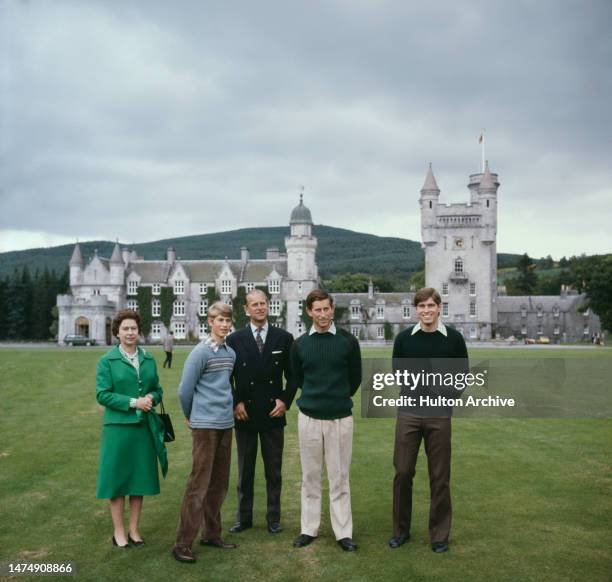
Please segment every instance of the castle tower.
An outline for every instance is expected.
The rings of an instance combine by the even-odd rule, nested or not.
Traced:
[[[83,280],[83,268],[84,264],[83,259],[81,252],[79,243],[77,242],[75,245],[69,264],[70,272],[70,286],[82,284]]]
[[[290,236],[285,238],[285,244],[287,255],[287,279],[284,283],[287,301],[287,330],[296,337],[305,331],[301,317],[300,304],[305,305],[304,299],[310,291],[318,286],[319,277],[315,258],[317,245],[317,239],[312,234],[313,221],[310,210],[303,204],[303,195],[300,193],[300,203],[292,210],[290,218]]]
[[[471,175],[468,186],[470,193],[470,203],[439,204],[440,192],[430,166],[420,197],[421,215],[422,245],[425,253],[425,275],[426,285],[436,288],[442,296],[442,321],[455,327],[471,340],[485,340],[494,337],[497,318],[496,301],[497,277],[496,235],[497,227],[497,192],[499,185],[496,174],[491,173],[487,163],[484,173]]]

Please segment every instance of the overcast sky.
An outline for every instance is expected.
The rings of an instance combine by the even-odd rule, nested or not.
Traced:
[[[248,227],[286,225],[302,184],[315,223],[420,241],[418,197],[430,161],[445,201],[468,201],[467,176],[480,170],[479,133],[486,128],[486,156],[500,180],[498,251],[527,252],[533,256],[612,252],[612,34],[612,4],[609,0],[467,1],[410,2],[406,0],[251,1],[82,0],[3,0],[0,9],[2,59],[0,65],[0,252],[97,238],[135,242]]]

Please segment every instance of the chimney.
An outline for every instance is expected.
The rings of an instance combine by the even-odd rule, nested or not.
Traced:
[[[248,261],[250,257],[248,248],[245,246],[240,247],[241,262],[244,264]]]
[[[176,252],[174,248],[170,246],[167,250],[167,259],[166,259],[168,263],[173,264],[176,260]]]
[[[266,249],[266,259],[269,260],[274,260],[279,259],[279,254],[280,256],[279,249],[276,247],[273,247]]]

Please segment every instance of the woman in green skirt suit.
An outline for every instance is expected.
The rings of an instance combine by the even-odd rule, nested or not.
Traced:
[[[96,498],[109,499],[114,530],[113,545],[125,548],[144,545],[138,526],[144,495],[159,495],[160,489],[157,463],[159,458],[165,476],[167,467],[161,422],[152,408],[161,401],[163,392],[160,385],[154,358],[137,346],[140,329],[140,319],[137,312],[130,310],[121,310],[113,319],[112,332],[120,343],[99,359],[96,376],[96,396],[98,403],[105,407],[101,442],[99,471]],[[130,518],[127,538],[123,520],[125,496],[129,496]]]

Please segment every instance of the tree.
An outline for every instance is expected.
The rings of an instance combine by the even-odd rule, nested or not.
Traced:
[[[378,276],[372,277],[365,273],[347,273],[335,277],[327,281],[325,286],[328,291],[334,293],[364,293],[368,291],[369,282],[371,278],[374,288],[379,292],[386,292],[393,291],[393,284],[388,280],[383,277]]]
[[[6,338],[7,330],[7,304],[8,296],[7,298],[8,284],[8,277],[0,279],[0,340]]]
[[[524,253],[519,260],[517,264],[518,276],[509,282],[514,292],[511,294],[522,295],[531,295],[534,293],[537,283],[538,277],[534,270],[535,266],[532,260],[527,253]]]
[[[612,332],[612,254],[575,257],[570,258],[570,270],[574,278],[574,284],[577,290],[586,294],[587,300],[583,307],[592,309],[600,318],[602,328]]]

